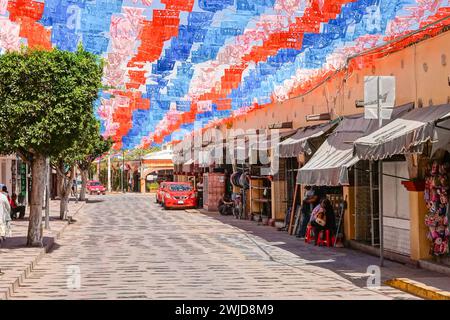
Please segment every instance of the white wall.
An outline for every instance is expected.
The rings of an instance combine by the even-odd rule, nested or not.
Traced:
[[[383,232],[384,246],[386,250],[406,255],[410,255],[410,218],[409,197],[408,192],[401,183],[402,179],[385,176],[383,178]],[[383,162],[383,173],[403,177],[409,177],[406,160],[401,162]]]
[[[6,185],[11,195],[12,185],[12,174],[11,172],[12,158],[8,156],[6,157],[0,157],[0,183]]]

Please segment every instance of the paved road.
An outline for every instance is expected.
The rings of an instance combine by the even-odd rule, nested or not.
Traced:
[[[311,261],[281,248],[276,244],[198,212],[165,211],[155,204],[153,196],[129,195],[90,196],[94,203],[89,203],[76,217],[76,222],[69,227],[58,241],[53,251],[45,256],[13,297],[17,299],[146,299],[309,299],[401,299],[414,297],[388,287],[374,288],[363,287],[360,281],[354,281],[320,265],[320,261]]]

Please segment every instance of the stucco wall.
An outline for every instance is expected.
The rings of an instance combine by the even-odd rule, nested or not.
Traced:
[[[11,169],[12,165],[12,161],[15,157],[8,156],[6,157],[0,157],[0,183],[6,185],[10,194],[14,192],[14,193],[18,193],[17,192],[16,190],[12,190],[12,173]]]
[[[344,82],[345,74],[337,76],[323,84],[313,91],[301,97],[294,98],[281,103],[273,104],[249,114],[243,118],[234,120],[232,128],[255,129],[265,128],[269,124],[289,121],[293,121],[294,128],[313,124],[305,121],[305,115],[327,112],[337,115],[345,115],[359,113],[364,110],[355,107],[355,100],[363,100],[363,91],[364,75],[392,75],[396,77],[396,99],[397,105],[413,102],[417,103],[420,99],[424,106],[441,104],[450,102],[450,87],[448,83],[450,74],[450,31],[427,40],[377,60],[373,68],[367,68],[348,75]]]

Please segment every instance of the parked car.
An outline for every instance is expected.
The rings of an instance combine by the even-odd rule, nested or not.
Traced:
[[[164,182],[160,182],[159,186],[156,192],[156,203],[162,204],[164,189],[166,182],[162,181]]]
[[[87,184],[86,188],[88,192],[90,195],[95,194],[100,194],[105,195],[106,191],[106,189],[99,181],[95,181],[91,180],[92,181],[88,181]]]
[[[197,207],[197,193],[194,189],[191,183],[181,182],[167,182],[165,185],[162,201],[162,204],[165,209],[174,208],[193,208]]]

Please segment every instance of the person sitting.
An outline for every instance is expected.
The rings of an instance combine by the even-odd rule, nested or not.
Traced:
[[[301,238],[301,239],[305,237],[308,223],[310,222],[312,211],[320,202],[320,198],[317,189],[310,186],[305,186],[305,190],[304,199],[302,203],[301,212],[302,218],[300,227],[298,231],[297,237]]]
[[[23,219],[25,216],[25,206],[17,204],[17,195],[14,193],[13,193],[10,199],[11,213],[11,218],[13,219],[17,219],[17,214],[19,214],[19,219]]]
[[[218,207],[220,215],[227,215],[232,214],[232,207],[233,203],[229,195],[228,194],[224,194],[222,198],[219,201]]]
[[[327,199],[323,199],[318,206],[315,207],[311,215],[310,226],[314,227],[315,239],[315,245],[318,241],[318,236],[320,233],[320,231],[330,230],[332,236],[335,232],[336,227],[335,214],[331,202]]]

